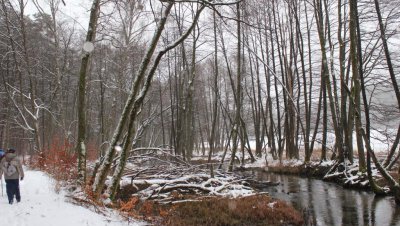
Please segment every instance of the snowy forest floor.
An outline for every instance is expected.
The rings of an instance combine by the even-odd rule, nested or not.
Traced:
[[[258,191],[257,187],[264,186],[275,186],[266,182],[260,182],[231,173],[222,172],[215,170],[215,177],[209,176],[209,169],[203,165],[193,165],[189,163],[178,161],[176,157],[166,156],[152,151],[144,153],[137,153],[139,158],[132,158],[120,183],[120,189],[114,201],[110,201],[108,194],[103,194],[99,200],[94,200],[88,187],[83,190],[76,185],[76,157],[64,148],[56,148],[46,152],[46,158],[39,156],[26,159],[25,163],[29,165],[25,178],[21,185],[22,202],[10,206],[5,195],[0,203],[5,207],[6,225],[10,226],[23,225],[37,226],[48,225],[52,226],[87,225],[103,225],[107,226],[126,225],[222,225],[303,225],[303,215],[289,204],[272,198],[267,194]],[[105,185],[109,187],[112,178],[109,177]],[[94,163],[90,161],[87,169],[92,169]],[[31,169],[41,169],[36,171]]]
[[[55,181],[43,172],[38,171],[34,171],[27,169],[25,175],[25,179],[20,183],[22,202],[9,205],[7,199],[4,180],[2,182],[4,194],[1,198],[0,205],[2,222],[1,225],[14,226],[78,226],[82,225],[99,226],[128,226],[144,225],[144,223],[138,222],[129,222],[122,218],[115,212],[110,210],[106,211],[106,215],[98,214],[86,208],[69,203],[68,198],[65,197],[66,193],[64,191],[56,192],[57,188]]]
[[[95,226],[110,226],[165,225],[257,225],[303,225],[304,220],[302,214],[286,203],[251,189],[246,189],[246,185],[240,185],[230,180],[236,179],[232,176],[217,176],[213,180],[206,175],[196,173],[186,176],[186,181],[179,178],[174,179],[164,174],[151,176],[145,174],[130,182],[140,187],[141,180],[152,186],[139,192],[128,193],[125,201],[119,199],[113,203],[106,204],[107,208],[101,203],[92,202],[80,189],[69,191],[74,186],[69,182],[55,178],[51,171],[47,173],[26,168],[25,179],[20,183],[22,201],[9,206],[6,194],[4,179],[2,186],[4,194],[1,198],[0,204],[3,218],[1,225],[14,226],[72,226],[82,226],[86,225]],[[161,187],[171,191],[166,193],[160,190],[156,190],[166,195],[161,197],[148,197],[147,194],[152,194],[154,189]],[[167,185],[176,186],[187,186],[193,190],[189,193],[184,192],[188,188],[182,187],[170,190]],[[199,183],[187,178],[198,178],[204,178],[206,182]],[[213,192],[201,194],[205,188]]]

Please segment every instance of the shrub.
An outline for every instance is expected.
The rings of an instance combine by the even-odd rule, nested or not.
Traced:
[[[43,152],[39,153],[39,155],[31,157],[31,167],[40,169],[48,173],[53,176],[53,178],[59,181],[67,181],[76,178],[77,173],[76,160],[76,155],[73,151],[73,145],[66,141],[60,141],[60,139],[53,139],[53,142]]]

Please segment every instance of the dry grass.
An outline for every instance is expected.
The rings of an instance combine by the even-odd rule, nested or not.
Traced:
[[[261,225],[303,225],[303,219],[301,214],[296,210],[284,202],[273,199],[266,195],[257,195],[253,196],[234,199],[217,197],[200,198],[195,201],[190,201],[171,204],[160,204],[151,200],[143,201],[136,197],[132,197],[129,201],[119,203],[119,209],[124,215],[150,221],[153,225],[182,226],[201,226],[206,225],[211,226],[216,225],[230,225],[235,226],[250,225],[254,226]],[[195,199],[192,195],[178,198],[182,200]]]
[[[201,225],[230,225],[234,226],[245,225],[303,225],[303,220],[301,215],[292,207],[281,201],[277,201],[265,195],[255,195],[257,196],[244,197],[235,199],[225,198],[206,198],[196,202],[185,202],[173,205],[172,207],[164,219],[163,224],[172,226]]]

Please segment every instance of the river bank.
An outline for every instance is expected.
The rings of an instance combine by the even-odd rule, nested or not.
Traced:
[[[303,214],[305,221],[305,225],[330,225],[334,226],[349,225],[364,225],[371,226],[375,225],[386,226],[400,225],[400,208],[398,208],[392,196],[376,196],[370,191],[358,189],[345,189],[337,183],[318,179],[303,177],[289,173],[284,174],[280,173],[273,173],[258,169],[246,170],[236,172],[247,177],[251,177],[259,181],[268,181],[280,184],[276,186],[266,186],[260,191],[268,192],[271,197],[285,201]]]
[[[272,161],[267,165],[258,163],[245,165],[237,168],[237,170],[255,170],[286,175],[293,175],[303,177],[312,178],[335,183],[345,188],[354,189],[365,191],[371,191],[370,183],[369,182],[367,172],[360,172],[358,162],[356,159],[354,163],[346,162],[335,166],[336,161],[313,162],[307,163],[307,164],[299,160],[287,160],[282,162],[276,161]],[[380,186],[387,191],[386,195],[391,195],[387,183],[380,174],[378,170],[373,165],[372,170],[372,176],[374,179],[376,184]],[[394,170],[389,172],[394,178],[398,178],[398,172]]]

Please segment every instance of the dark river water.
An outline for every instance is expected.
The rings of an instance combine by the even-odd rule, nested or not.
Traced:
[[[299,177],[295,176],[281,175],[263,172],[253,171],[255,172],[245,172],[252,174],[254,178],[260,181],[266,181],[279,182],[279,186],[271,186],[262,190],[268,192],[272,197],[284,200],[290,203],[298,210],[310,216],[309,220],[317,225],[328,226],[345,225],[354,226],[359,225],[382,226],[400,226],[400,207],[397,208],[393,197],[375,197],[373,193],[354,190],[344,189],[338,185],[320,180]]]

